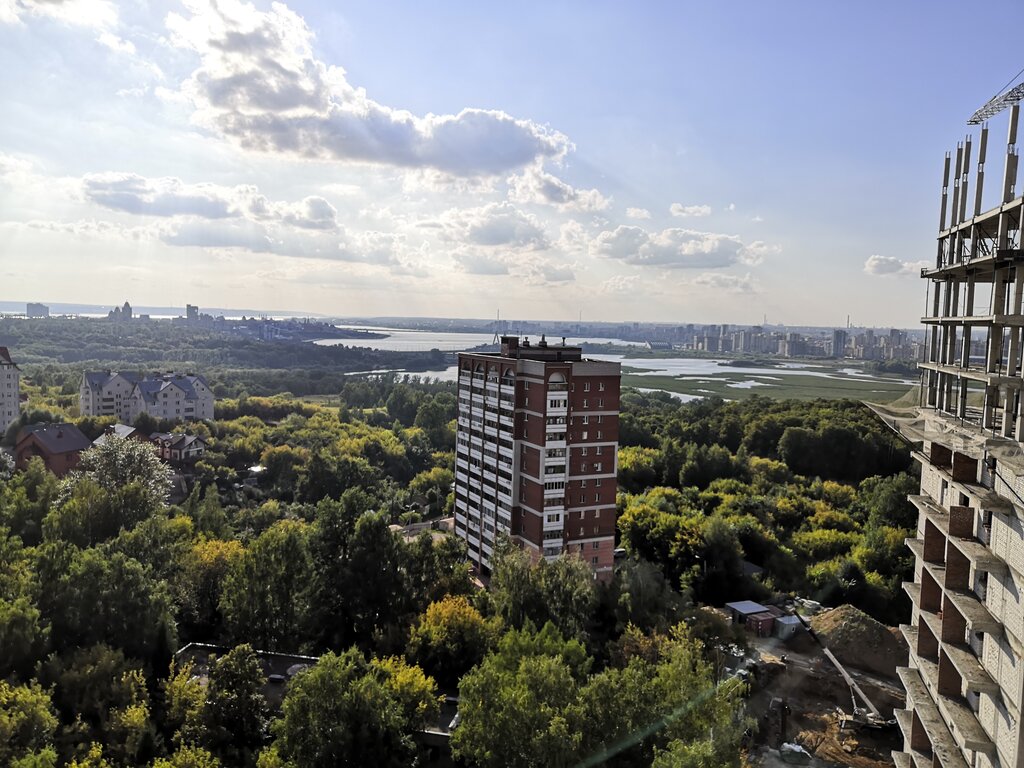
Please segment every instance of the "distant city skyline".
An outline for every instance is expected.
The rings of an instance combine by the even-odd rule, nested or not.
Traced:
[[[943,156],[975,110],[1021,68],[1013,24],[986,26],[986,49],[965,68],[946,39],[962,3],[845,6],[811,2],[657,3],[627,8],[618,3],[404,4],[381,2],[111,2],[107,0],[0,0],[0,86],[6,110],[0,129],[0,299],[141,306],[232,305],[345,317],[490,317],[497,311],[524,319],[636,321],[722,323],[843,328],[847,315],[879,327],[915,328],[924,310],[916,275],[934,256]],[[1017,3],[984,3],[986,18],[1016,18]],[[1001,157],[1006,124],[993,119],[989,155]]]

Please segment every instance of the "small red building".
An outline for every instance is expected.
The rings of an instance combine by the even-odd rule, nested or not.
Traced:
[[[91,446],[89,439],[73,424],[38,424],[25,427],[20,431],[16,442],[15,456],[16,468],[23,471],[34,456],[40,457],[48,470],[60,477],[64,476],[78,465],[81,452]]]

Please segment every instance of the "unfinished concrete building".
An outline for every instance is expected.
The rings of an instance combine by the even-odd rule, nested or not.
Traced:
[[[1008,118],[1008,140],[998,188],[984,189],[989,125],[983,125],[976,147],[969,137],[945,163],[937,253],[934,265],[921,270],[928,285],[926,358],[921,364],[920,406],[911,409],[875,408],[881,417],[915,445],[914,457],[921,465],[921,493],[910,498],[920,512],[916,536],[906,541],[915,556],[914,581],[903,585],[913,604],[911,623],[900,627],[910,647],[909,666],[898,671],[906,691],[906,709],[896,712],[905,746],[893,755],[898,768],[987,768],[1024,766],[1020,721],[1024,703],[1024,412],[1021,407],[1024,276],[1021,223],[1024,200],[1017,191],[1017,136],[1022,89],[998,109]]]

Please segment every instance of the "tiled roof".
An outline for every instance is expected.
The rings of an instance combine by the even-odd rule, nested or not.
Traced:
[[[92,446],[89,440],[74,424],[65,423],[61,424],[38,424],[25,427],[19,434],[18,443],[30,435],[34,436],[43,448],[51,454],[58,454],[84,450]]]
[[[4,346],[0,346],[0,361],[4,362],[11,365],[17,366],[14,362],[10,355],[8,348]]]

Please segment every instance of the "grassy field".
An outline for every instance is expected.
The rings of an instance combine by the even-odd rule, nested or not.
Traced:
[[[912,387],[898,379],[870,379],[836,374],[836,379],[802,374],[789,374],[774,376],[770,370],[761,375],[748,372],[730,372],[726,368],[722,373],[706,376],[681,377],[665,376],[642,376],[624,371],[621,385],[640,388],[662,389],[671,392],[699,397],[716,395],[731,400],[741,400],[757,395],[781,399],[813,400],[818,398],[835,399],[846,398],[876,402],[889,402],[904,396]],[[758,381],[758,385],[747,387],[733,386],[748,381]]]

